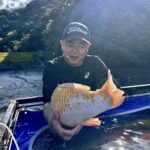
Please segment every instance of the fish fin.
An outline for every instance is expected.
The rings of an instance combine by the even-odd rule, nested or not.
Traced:
[[[90,87],[85,85],[75,83],[74,86],[76,90],[83,91],[89,91],[90,89]]]
[[[91,118],[89,119],[80,125],[87,126],[100,126],[101,122],[102,121],[98,119],[100,118]]]
[[[113,109],[115,107],[117,107],[122,104],[124,100],[124,95],[123,97],[124,91],[121,90],[117,88],[117,87],[113,81],[112,75],[109,69],[108,71],[108,77],[107,81],[106,81],[101,89],[103,89],[105,91],[111,96],[112,100],[112,105]]]

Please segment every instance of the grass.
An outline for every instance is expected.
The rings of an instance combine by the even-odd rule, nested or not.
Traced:
[[[0,52],[0,63],[18,63],[29,62],[38,61],[39,59],[39,54],[36,52]]]

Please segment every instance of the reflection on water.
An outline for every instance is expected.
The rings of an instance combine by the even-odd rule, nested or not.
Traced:
[[[150,117],[148,116],[148,112],[150,112],[150,110],[147,110],[147,116],[146,113],[143,115],[129,115],[112,118],[106,118],[102,119],[102,125],[99,127],[84,127],[80,133],[74,137],[69,141],[63,142],[65,141],[55,135],[51,134],[48,129],[41,133],[38,137],[34,142],[33,146],[33,150],[39,150],[43,148],[44,146],[44,150],[52,149],[53,150],[62,150],[60,149],[67,150],[133,150],[131,149],[138,150],[149,150],[150,146]]]
[[[148,135],[150,136],[150,134],[150,133],[146,133],[148,132],[145,130],[141,130],[139,131],[127,129],[128,130],[124,129],[118,129],[118,131],[116,131],[116,133],[117,135],[119,131],[120,132],[119,136],[114,135],[109,137],[113,140],[109,142],[106,142],[108,143],[102,145],[101,148],[104,150],[113,150],[117,148],[119,150],[126,150],[130,149],[129,150],[133,149],[140,150],[148,150],[150,148],[150,137],[149,138],[149,139],[145,138]]]
[[[36,70],[36,69],[32,70],[22,70],[6,71],[0,72],[0,121],[3,116],[5,110],[8,105],[10,100],[13,100],[26,97],[29,97],[42,95],[42,72],[44,72],[40,69]]]

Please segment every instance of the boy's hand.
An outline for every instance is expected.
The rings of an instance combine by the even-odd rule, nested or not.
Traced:
[[[82,126],[80,125],[75,126],[73,129],[67,129],[63,128],[59,120],[59,113],[57,112],[53,112],[50,108],[50,104],[48,103],[47,102],[44,106],[44,115],[45,117],[48,122],[48,124],[53,126],[55,130],[58,134],[59,135],[64,139],[66,140],[70,140],[73,136],[79,133],[79,132],[82,128]]]

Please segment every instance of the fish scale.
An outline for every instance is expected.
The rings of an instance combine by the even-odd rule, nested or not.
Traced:
[[[54,91],[51,98],[51,107],[53,111],[55,111],[59,112],[60,116],[60,120],[62,124],[72,127],[78,124],[82,124],[89,119],[96,116],[101,113],[112,108],[117,107],[122,104],[123,100],[123,96],[124,92],[122,90],[118,89],[117,88],[112,79],[112,76],[109,70],[108,73],[108,78],[104,85],[103,84],[102,88],[98,89],[95,91],[91,91],[89,87],[85,85],[74,83],[66,83],[58,85]]]
[[[81,95],[81,99],[80,101],[81,103],[80,108],[77,108],[77,103],[75,98],[72,98],[71,101],[73,101],[71,106],[63,112],[62,114],[62,118],[61,120],[64,125],[67,121],[69,117],[70,118],[70,122],[74,122],[74,124],[77,124],[82,122],[88,119],[89,118],[90,118],[99,114],[99,113],[104,111],[111,107],[111,98],[108,100],[107,101],[102,99],[96,98],[97,94],[95,97],[96,100],[92,99],[91,101],[83,101],[83,97]],[[76,117],[79,112],[80,116],[79,114],[78,118]],[[69,109],[70,107],[72,108],[70,109]],[[92,102],[95,101],[94,103]],[[101,107],[101,111],[100,109]]]

